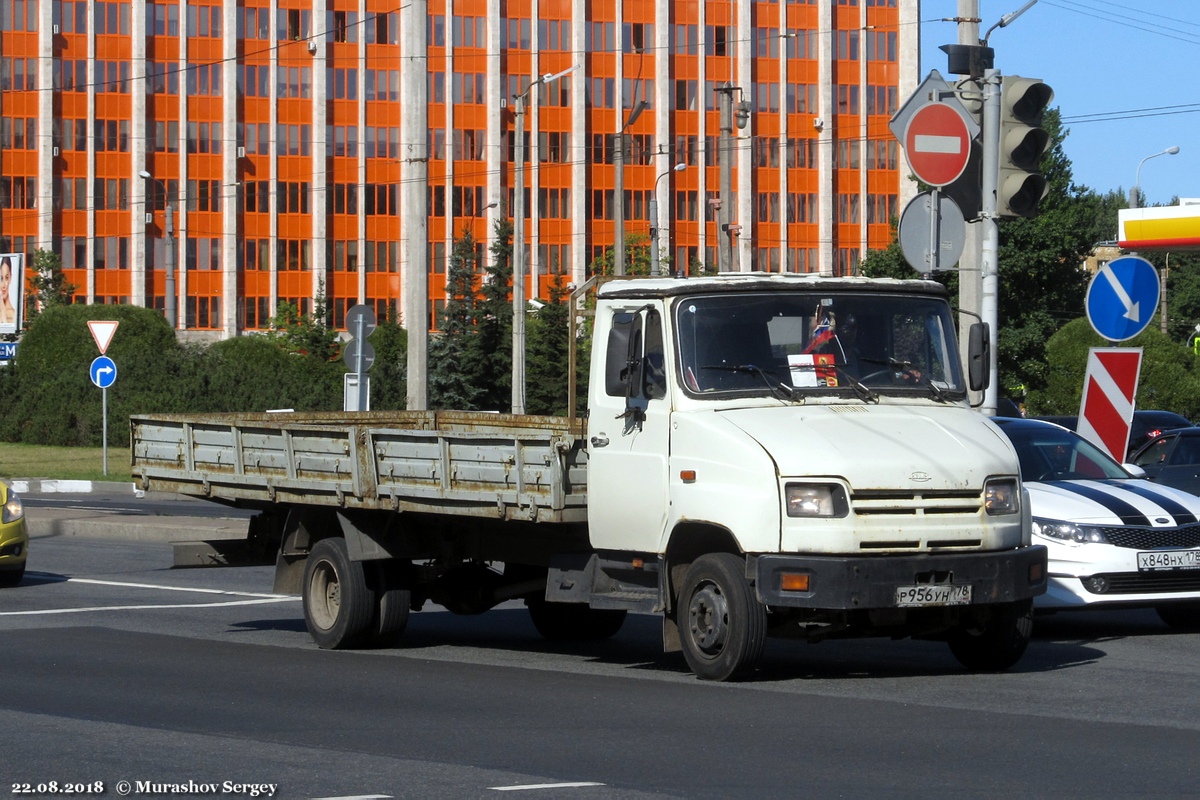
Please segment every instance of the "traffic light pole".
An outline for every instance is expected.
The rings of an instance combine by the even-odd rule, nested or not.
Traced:
[[[1000,123],[1002,80],[999,70],[989,69],[984,72],[983,83],[982,145],[980,239],[981,296],[980,301],[980,316],[988,324],[989,347],[989,382],[985,391],[981,411],[988,416],[995,416],[998,406],[998,256],[999,244],[998,211],[998,184],[1000,149]]]

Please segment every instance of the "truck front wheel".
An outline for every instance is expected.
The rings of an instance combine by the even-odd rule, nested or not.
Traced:
[[[1016,664],[1024,654],[1031,637],[1033,621],[1032,599],[1013,603],[995,606],[983,621],[965,625],[951,632],[948,642],[952,653],[963,666],[973,672],[998,672],[1006,670]]]
[[[376,611],[376,597],[366,584],[363,563],[349,560],[345,540],[339,537],[321,539],[312,547],[306,562],[303,589],[303,601],[306,624],[313,639],[321,649],[339,649],[356,647],[363,644],[369,634]]]
[[[767,624],[765,608],[760,604],[745,577],[745,562],[737,556],[725,552],[703,555],[695,561],[686,573],[679,596],[676,613],[682,648],[687,663],[697,677],[704,680],[725,681],[743,677],[757,666],[764,648]]]

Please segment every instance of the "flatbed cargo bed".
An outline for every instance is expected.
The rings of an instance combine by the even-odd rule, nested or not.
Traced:
[[[586,456],[583,421],[560,417],[463,412],[375,411],[139,415],[131,418],[131,471],[140,488],[200,497],[240,507],[262,507],[289,503],[339,508],[415,511],[540,522],[586,522]]]

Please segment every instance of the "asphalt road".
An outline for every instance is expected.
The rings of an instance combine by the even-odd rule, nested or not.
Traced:
[[[662,655],[656,617],[633,617],[612,641],[588,646],[552,646],[539,639],[522,607],[515,603],[477,617],[458,617],[436,608],[414,615],[401,646],[387,651],[320,652],[305,633],[299,599],[271,596],[271,568],[173,570],[169,545],[48,532],[33,540],[29,575],[20,586],[0,594],[0,729],[5,730],[1,773],[14,794],[51,795],[49,783],[103,783],[110,798],[128,780],[131,796],[258,796],[307,797],[675,797],[1050,796],[1064,797],[1183,796],[1196,794],[1195,744],[1200,740],[1200,635],[1171,633],[1150,611],[1062,615],[1038,620],[1034,643],[1017,669],[1003,675],[967,675],[939,643],[875,640],[807,644],[772,641],[757,679],[738,685],[705,684],[689,676],[679,655]]]

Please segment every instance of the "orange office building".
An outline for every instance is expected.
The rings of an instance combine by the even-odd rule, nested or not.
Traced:
[[[340,328],[348,306],[369,303],[381,314],[400,309],[414,251],[421,254],[429,279],[430,320],[444,299],[446,263],[455,239],[470,230],[486,260],[497,223],[513,213],[515,181],[523,183],[530,297],[545,296],[553,274],[579,283],[622,228],[628,237],[654,235],[671,271],[697,268],[852,274],[865,251],[889,244],[889,224],[915,190],[887,121],[918,81],[919,0],[419,0],[423,18],[405,17],[407,4],[360,0],[2,0],[0,26],[0,252],[56,251],[81,303],[132,303],[165,310],[169,246],[180,328],[213,339],[264,327],[282,300],[308,311],[315,296],[328,297]],[[726,98],[739,123],[724,137],[721,123]],[[526,168],[514,171],[514,155],[523,148]],[[409,248],[408,232],[422,236],[421,248]]]

